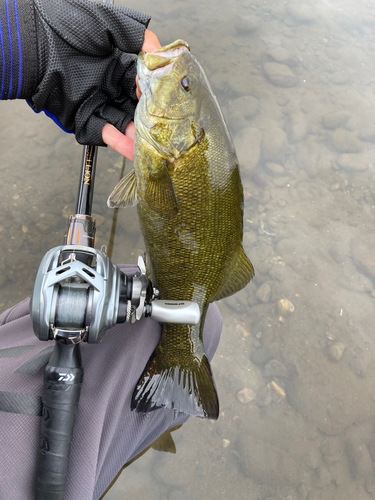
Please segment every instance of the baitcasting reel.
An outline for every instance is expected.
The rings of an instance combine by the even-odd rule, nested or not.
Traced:
[[[200,317],[199,306],[194,302],[157,300],[158,293],[146,276],[146,269],[142,256],[138,260],[138,272],[132,277],[127,276],[110,260],[104,252],[90,247],[79,245],[63,245],[51,249],[43,258],[38,271],[30,306],[30,311],[35,335],[41,340],[54,340],[64,344],[75,344],[85,341],[89,343],[97,343],[101,341],[106,330],[118,323],[129,322],[133,323],[143,317],[149,317],[160,322],[187,324],[198,324]]]

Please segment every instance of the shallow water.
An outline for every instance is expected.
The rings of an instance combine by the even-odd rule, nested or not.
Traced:
[[[218,304],[224,320],[221,342],[212,364],[222,411],[217,422],[191,419],[173,435],[177,449],[177,455],[151,450],[125,470],[107,496],[108,500],[137,497],[143,500],[186,500],[227,498],[258,500],[358,500],[375,498],[375,399],[374,395],[375,341],[373,337],[375,289],[374,251],[375,143],[374,107],[375,1],[341,1],[294,2],[266,1],[178,2],[117,2],[153,15],[151,29],[157,33],[162,45],[183,37],[203,66],[222,107],[237,149],[245,192],[245,248],[254,265],[257,275],[246,289]],[[23,102],[2,103],[0,146],[1,156],[0,221],[0,301],[2,310],[30,294],[39,261],[49,248],[61,244],[67,216],[74,211],[82,147],[43,116],[33,114]],[[108,244],[113,212],[106,207],[106,198],[120,176],[121,158],[109,150],[100,151],[93,210],[98,220],[97,246]],[[143,246],[134,209],[119,214],[113,261],[133,263]]]

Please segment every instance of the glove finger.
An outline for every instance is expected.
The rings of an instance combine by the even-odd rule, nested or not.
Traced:
[[[102,130],[105,124],[109,123],[123,133],[129,121],[133,119],[135,106],[133,102],[129,99],[124,99],[122,103],[108,103],[106,95],[102,92],[98,91],[81,105],[75,117],[75,133],[77,142],[84,145],[90,145],[105,146],[102,137]]]
[[[141,49],[143,43],[145,30],[150,20],[148,16],[124,7],[107,5],[86,0],[53,0],[34,0],[36,12],[50,27],[57,34],[70,45],[85,54],[100,56],[108,55],[114,46],[119,48],[124,52],[137,54]]]

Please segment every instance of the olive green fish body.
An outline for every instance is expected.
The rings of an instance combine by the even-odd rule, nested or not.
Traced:
[[[143,94],[135,117],[136,133],[132,196],[136,196],[139,221],[146,247],[148,273],[153,285],[160,291],[160,298],[172,300],[190,300],[198,303],[201,313],[200,325],[193,326],[164,324],[162,337],[135,389],[131,406],[139,411],[147,411],[159,407],[173,408],[195,416],[217,418],[219,409],[217,396],[210,367],[204,352],[202,337],[204,321],[209,303],[234,293],[245,286],[253,275],[253,268],[242,249],[243,217],[243,192],[236,154],[218,106],[200,66],[187,49],[184,42],[179,42],[142,57],[138,66],[141,84],[143,75]],[[159,77],[151,78],[159,71]]]

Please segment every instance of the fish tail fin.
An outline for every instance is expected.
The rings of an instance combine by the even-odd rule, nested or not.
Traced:
[[[179,366],[166,361],[158,347],[151,357],[133,393],[131,407],[138,412],[147,412],[162,407],[177,410],[193,416],[204,418],[217,419],[219,414],[219,402],[209,362],[204,354],[201,359],[191,356],[191,361],[183,366]]]

